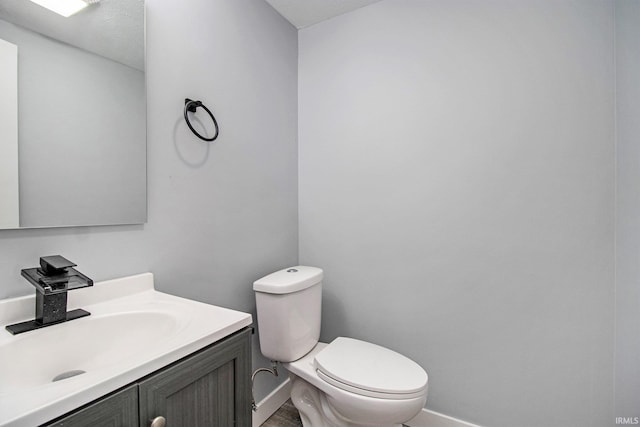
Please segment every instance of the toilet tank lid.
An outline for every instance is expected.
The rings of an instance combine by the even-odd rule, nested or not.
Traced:
[[[323,270],[319,268],[307,266],[296,266],[283,269],[279,271],[270,274],[254,282],[253,289],[258,292],[277,294],[285,294],[299,291],[310,287],[321,282],[323,275]]]

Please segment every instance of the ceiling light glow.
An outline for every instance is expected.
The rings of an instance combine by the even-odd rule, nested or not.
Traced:
[[[65,17],[68,17],[78,12],[88,6],[88,2],[81,0],[30,0],[33,2]]]

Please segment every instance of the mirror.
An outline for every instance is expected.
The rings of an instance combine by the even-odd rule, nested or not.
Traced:
[[[4,0],[0,5],[0,89],[4,95],[0,101],[0,228],[26,228],[145,223],[146,217],[146,103],[144,60],[144,0],[87,0],[91,4],[79,13],[65,18],[27,0]]]

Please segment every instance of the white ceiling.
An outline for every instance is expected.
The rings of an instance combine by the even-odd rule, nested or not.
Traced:
[[[0,0],[0,19],[4,20],[66,43],[111,59],[140,70],[144,70],[144,0],[102,0],[98,3],[91,5],[77,14],[67,19],[29,1],[23,0]]]
[[[29,1],[23,0],[0,0],[0,19],[7,21],[66,43],[114,60],[138,69],[144,70],[144,0],[103,0],[68,18],[61,17]],[[303,28],[382,0],[265,0],[298,29]]]
[[[265,0],[285,18],[299,29],[310,26],[333,17],[334,17],[382,0]]]

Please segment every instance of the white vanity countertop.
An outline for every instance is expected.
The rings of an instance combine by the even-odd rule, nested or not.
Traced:
[[[98,283],[91,287],[70,291],[68,295],[68,310],[82,308],[90,312],[90,316],[13,336],[4,329],[6,325],[33,319],[35,308],[35,295],[0,301],[0,427],[33,427],[56,418],[180,359],[252,324],[252,315],[162,293],[155,290],[151,273],[137,275]],[[81,369],[85,373],[55,382],[51,381],[57,374]]]

